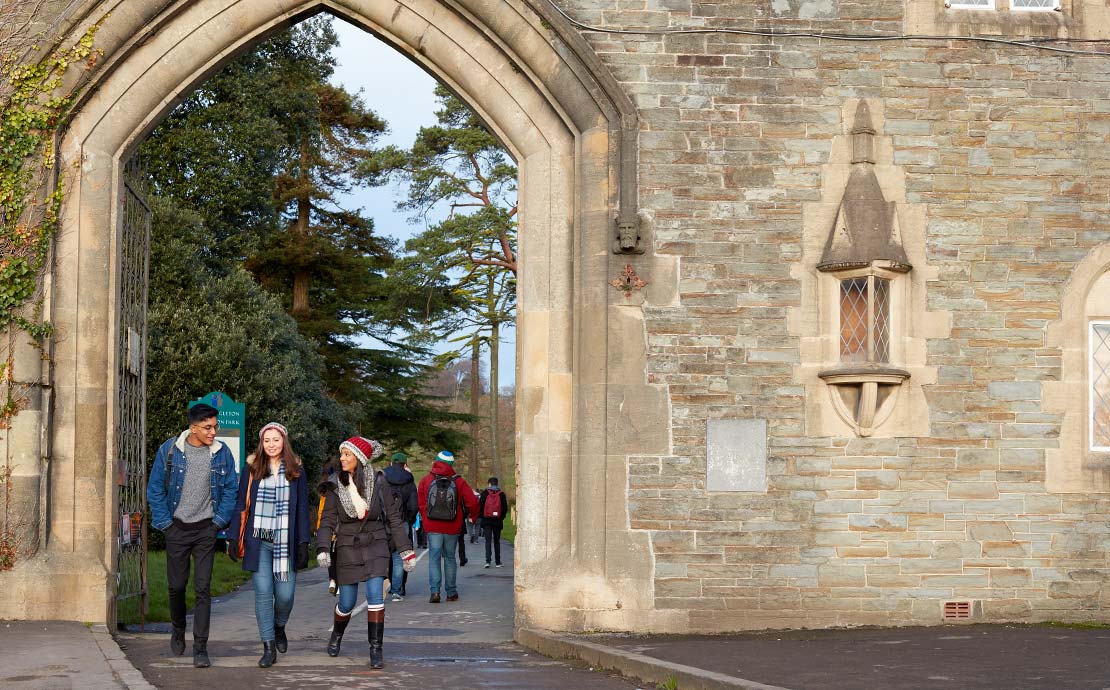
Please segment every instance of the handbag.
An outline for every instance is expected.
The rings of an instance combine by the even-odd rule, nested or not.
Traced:
[[[251,499],[251,490],[253,482],[253,475],[249,475],[248,480],[248,490],[246,496],[245,508],[240,512],[240,522],[237,546],[238,552],[237,557],[243,559],[245,551],[244,539],[247,523],[250,517]]]

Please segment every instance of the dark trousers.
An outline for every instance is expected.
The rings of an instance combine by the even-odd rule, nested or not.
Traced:
[[[463,564],[467,562],[466,550],[465,545],[467,533],[467,523],[464,518],[462,527],[460,531],[458,542],[458,549],[459,563]]]
[[[190,556],[193,564],[193,587],[195,595],[193,642],[206,642],[208,638],[211,606],[210,586],[216,542],[216,530],[210,519],[188,524],[176,520],[165,533],[170,616],[174,628],[184,630],[186,626],[186,586],[189,578]]]
[[[500,538],[502,530],[502,526],[493,526],[487,525],[483,528],[485,539],[485,563],[491,563],[491,545],[496,558],[495,563],[501,565],[501,559]]]

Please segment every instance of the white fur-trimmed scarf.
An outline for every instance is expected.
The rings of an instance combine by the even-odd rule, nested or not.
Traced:
[[[375,477],[373,470],[365,469],[364,474],[364,485],[360,493],[360,487],[355,486],[356,482],[353,472],[349,474],[349,483],[346,487],[339,480],[336,492],[346,514],[350,517],[358,519],[365,519],[368,511],[368,499],[373,493]]]

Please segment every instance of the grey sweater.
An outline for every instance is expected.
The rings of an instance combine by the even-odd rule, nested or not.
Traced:
[[[184,444],[186,463],[186,469],[181,496],[173,517],[185,523],[196,523],[206,519],[211,519],[214,515],[211,503],[211,468],[212,458],[210,446],[193,447],[187,440]]]

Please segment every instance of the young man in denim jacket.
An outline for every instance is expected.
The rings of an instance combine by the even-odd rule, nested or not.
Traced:
[[[179,657],[185,652],[186,588],[191,556],[194,566],[194,591],[196,596],[194,613],[193,662],[198,669],[210,666],[206,645],[208,637],[211,604],[210,587],[217,531],[226,527],[231,519],[237,495],[238,481],[233,455],[224,443],[215,440],[218,425],[216,408],[199,403],[188,411],[189,428],[176,437],[168,439],[159,448],[153,463],[147,487],[147,499],[151,512],[151,525],[165,534],[170,614],[172,624],[171,651]]]

